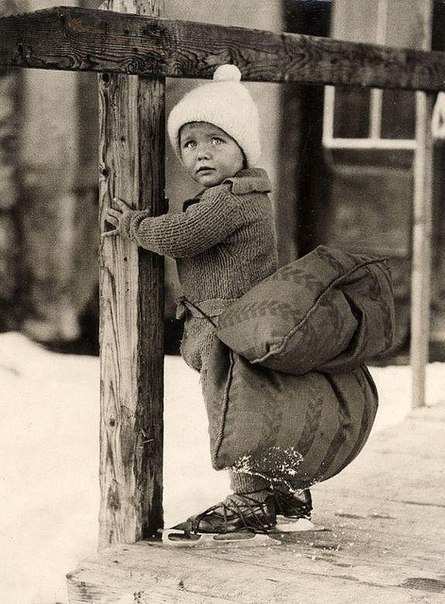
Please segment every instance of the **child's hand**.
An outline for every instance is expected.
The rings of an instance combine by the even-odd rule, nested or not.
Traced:
[[[102,238],[119,235],[121,231],[120,230],[121,221],[126,214],[132,210],[125,201],[115,198],[113,200],[114,205],[118,207],[118,209],[110,208],[108,209],[106,214],[105,221],[113,226],[114,228],[110,230],[104,231],[102,234]]]

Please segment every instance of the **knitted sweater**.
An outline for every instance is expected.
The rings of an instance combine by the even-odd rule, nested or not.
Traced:
[[[150,217],[146,211],[130,211],[121,223],[121,233],[142,247],[158,254],[170,256],[176,259],[179,279],[185,297],[191,301],[197,303],[209,314],[220,314],[227,300],[236,299],[277,269],[277,249],[273,223],[273,215],[271,203],[267,193],[271,190],[269,180],[264,169],[242,169],[234,177],[226,179],[222,184],[207,189],[195,199],[187,203],[187,209],[182,213]]]

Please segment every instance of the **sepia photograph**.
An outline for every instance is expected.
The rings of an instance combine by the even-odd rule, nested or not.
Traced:
[[[0,602],[6,604],[217,604],[437,604],[445,602],[445,134],[445,0],[0,0]]]

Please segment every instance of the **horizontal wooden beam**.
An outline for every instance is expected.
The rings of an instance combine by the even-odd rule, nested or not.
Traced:
[[[297,82],[309,84],[349,85],[384,88],[415,89],[433,91],[445,89],[445,53],[423,51],[341,41],[329,38],[228,27],[184,21],[175,21],[107,11],[60,7],[0,19],[0,65],[35,68],[123,73],[150,76],[193,78],[210,78],[218,64],[235,63],[241,69],[244,80],[270,82]]]

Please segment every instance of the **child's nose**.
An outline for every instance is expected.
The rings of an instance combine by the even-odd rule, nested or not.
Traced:
[[[211,154],[210,147],[207,145],[203,145],[199,147],[198,151],[197,156],[199,160],[206,159],[210,158]]]

